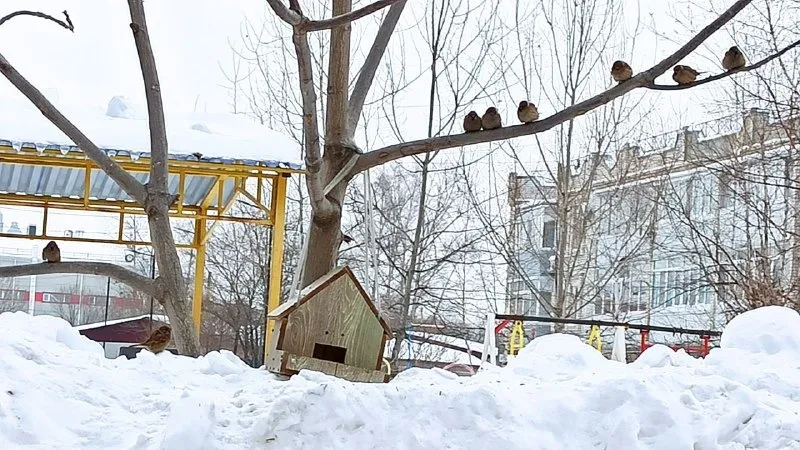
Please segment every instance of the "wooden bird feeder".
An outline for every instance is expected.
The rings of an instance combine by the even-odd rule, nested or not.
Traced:
[[[346,266],[335,269],[306,288],[297,298],[288,301],[269,313],[268,318],[276,322],[269,341],[270,345],[265,365],[268,370],[285,375],[293,375],[304,369],[317,371],[355,382],[386,382],[387,374],[381,370],[385,342],[392,336],[391,329],[380,316],[377,309],[350,269]]]

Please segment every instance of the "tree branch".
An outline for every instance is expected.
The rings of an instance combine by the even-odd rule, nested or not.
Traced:
[[[363,108],[365,100],[370,89],[381,60],[383,56],[401,15],[406,4],[406,0],[402,0],[391,6],[378,31],[374,42],[361,69],[349,100],[348,123],[348,131],[351,136],[355,133]]]
[[[347,129],[347,120],[349,85],[351,26],[348,24],[332,29],[330,33],[330,48],[327,87],[326,124],[325,140],[326,148],[331,145],[341,145],[352,140]],[[352,0],[333,0],[333,15],[344,15],[350,13]]]
[[[23,277],[21,276],[56,274],[76,274],[97,275],[110,277],[148,295],[159,298],[163,292],[161,292],[159,279],[151,279],[121,266],[109,263],[84,261],[76,262],[44,263],[0,267],[0,278]]]
[[[401,1],[405,4],[405,0],[379,0],[373,3],[354,11],[336,16],[329,19],[310,21],[304,23],[300,26],[306,31],[317,31],[329,29],[344,25],[364,17]]]
[[[38,108],[45,117],[65,134],[95,163],[127,193],[140,204],[144,205],[146,198],[146,192],[145,187],[104,152],[100,149],[56,108],[49,100],[24,77],[0,54],[0,72],[23,94]]]
[[[297,26],[301,24],[303,17],[299,13],[292,10],[287,7],[283,4],[281,0],[267,0],[267,3],[276,14],[280,18],[285,22],[293,26]]]
[[[614,100],[635,89],[652,85],[655,79],[692,52],[709,37],[744,9],[753,0],[737,0],[732,6],[699,32],[681,48],[648,70],[638,74],[626,82],[617,85],[600,94],[564,109],[542,120],[532,123],[485,131],[437,137],[396,144],[358,156],[359,160],[352,170],[351,175],[400,158],[438,150],[495,141],[536,134],[550,129],[562,123],[582,115]],[[392,6],[398,7],[399,3]]]
[[[0,19],[0,27],[6,22],[11,19],[18,16],[32,16],[52,21],[66,29],[74,33],[74,26],[66,9],[62,12],[65,17],[65,21],[62,21],[42,12],[35,11],[19,10],[11,13],[1,18]]]
[[[799,40],[784,48],[778,52],[767,57],[751,65],[747,66],[731,71],[725,72],[702,79],[687,85],[664,85],[650,84],[645,88],[656,90],[670,91],[687,89],[722,79],[733,75],[733,74],[755,70],[759,68],[773,60],[778,58],[790,50],[799,46],[800,46],[800,40]]]
[[[316,105],[317,98],[313,81],[313,74],[311,54],[306,33],[295,29],[292,37],[298,62],[298,70],[300,81],[300,89],[302,101],[303,117],[303,125],[306,155],[305,159],[307,183],[312,206],[316,208],[323,203],[325,199],[320,172],[322,164],[318,121]]]
[[[150,176],[148,185],[160,194],[168,194],[168,146],[163,106],[158,75],[153,51],[150,42],[142,0],[128,0],[131,19],[130,27],[133,33],[143,78],[148,109],[150,140],[151,161]]]

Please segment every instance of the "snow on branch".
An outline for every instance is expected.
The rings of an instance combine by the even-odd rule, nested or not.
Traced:
[[[54,18],[54,17],[44,13],[36,11],[20,10],[21,11],[16,11],[0,18],[0,26],[12,18],[20,16],[31,16],[49,20],[56,23],[69,31],[74,32],[74,26],[68,13],[65,9],[62,13],[65,17],[65,21]]]
[[[119,265],[101,262],[94,262],[78,261],[74,262],[44,263],[8,266],[0,266],[0,278],[9,278],[36,275],[59,274],[76,274],[97,275],[110,277],[148,295],[159,298],[162,293],[159,288],[160,284],[159,280],[146,277]]]
[[[751,0],[738,0],[675,52],[654,66],[628,80],[586,100],[564,109],[544,119],[532,123],[479,132],[435,137],[396,144],[360,155],[358,161],[351,172],[351,176],[368,169],[403,157],[416,155],[438,150],[508,139],[540,133],[589,112],[622,96],[635,89],[653,86],[654,80],[687,56],[753,1]],[[694,83],[690,87],[698,84]]]

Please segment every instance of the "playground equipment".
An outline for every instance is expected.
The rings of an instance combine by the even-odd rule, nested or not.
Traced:
[[[601,336],[600,327],[597,325],[592,325],[590,331],[587,341],[587,345],[594,346],[598,351],[602,352],[603,342]]]
[[[523,322],[518,320],[514,322],[511,334],[509,338],[508,354],[513,356],[517,355],[520,349],[525,346],[524,337],[524,333]]]
[[[697,356],[704,357],[708,355],[710,348],[710,338],[721,336],[721,331],[692,329],[630,323],[609,321],[582,319],[567,319],[538,316],[531,316],[488,313],[485,331],[483,355],[481,361],[496,364],[496,334],[504,329],[511,322],[520,323],[520,327],[523,322],[557,323],[590,326],[591,328],[587,343],[594,346],[602,352],[602,341],[600,337],[600,327],[623,327],[627,329],[635,329],[640,331],[640,351],[642,352],[654,344],[648,343],[649,332],[661,332],[699,336],[703,343],[699,346],[691,346],[671,345],[672,350],[684,349],[689,353]],[[509,353],[511,354],[513,335],[512,331],[512,338],[509,343]],[[517,343],[513,342],[514,347],[518,352]],[[497,320],[501,320],[500,324],[496,324]]]

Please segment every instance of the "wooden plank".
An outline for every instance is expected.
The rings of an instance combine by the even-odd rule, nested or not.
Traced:
[[[281,349],[296,355],[313,356],[314,344],[318,343],[347,348],[344,364],[374,371],[379,355],[383,354],[383,342],[384,336],[383,327],[375,316],[355,283],[348,277],[338,277],[327,285],[324,289],[316,293],[314,298],[297,306],[286,319],[287,323],[286,333],[282,336],[283,340]]]
[[[337,363],[304,356],[300,356],[289,353],[286,357],[287,363],[285,369],[296,373],[303,369],[316,371],[354,382],[384,382],[386,376],[383,372],[358,368]]]
[[[278,350],[274,350],[269,353],[265,365],[266,369],[272,372],[285,374],[285,352]]]

